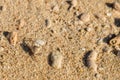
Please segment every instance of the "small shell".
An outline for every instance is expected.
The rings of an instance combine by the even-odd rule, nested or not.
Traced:
[[[50,56],[51,66],[55,68],[60,69],[62,67],[62,63],[63,57],[61,53],[59,52],[54,52],[56,53],[52,53]]]
[[[17,42],[17,41],[18,37],[17,39],[18,35],[17,36],[18,32],[16,31],[14,31],[10,33],[10,37],[9,40],[10,44],[15,46]]]

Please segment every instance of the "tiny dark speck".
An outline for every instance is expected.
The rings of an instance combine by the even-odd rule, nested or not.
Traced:
[[[0,10],[3,10],[3,6],[0,6]]]

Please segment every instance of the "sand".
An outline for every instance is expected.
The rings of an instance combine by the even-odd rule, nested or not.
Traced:
[[[119,36],[120,32],[120,5],[119,1],[115,0],[72,0],[74,1],[68,0],[0,0],[0,80],[120,80],[120,40]],[[113,3],[117,1],[117,6]],[[92,52],[96,52],[98,54],[92,54]],[[54,53],[55,55],[52,55],[52,60],[50,55]],[[59,55],[57,55],[58,51]]]

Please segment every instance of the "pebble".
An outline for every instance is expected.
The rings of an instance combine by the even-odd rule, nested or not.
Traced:
[[[116,0],[116,2],[114,2],[114,9],[118,11],[120,11],[120,2],[119,4]]]
[[[57,69],[63,68],[62,67],[62,65],[63,55],[59,52],[58,51],[53,53],[50,55],[51,66]]]
[[[98,73],[97,72],[97,66],[96,61],[98,53],[94,51],[92,51],[88,57],[87,59],[87,63],[88,67],[94,70],[94,72]]]
[[[58,11],[59,13],[59,7],[60,6],[56,5],[53,7],[53,11],[57,13]]]
[[[92,28],[88,27],[85,29],[89,32],[93,30]]]
[[[72,0],[72,4],[71,2],[72,6],[72,7],[76,7],[78,3],[77,0]]]
[[[17,39],[18,35],[17,36],[18,32],[16,31],[14,31],[10,33],[9,40],[10,44],[15,46],[17,42],[17,41],[18,37]]]
[[[87,13],[83,13],[80,18],[80,20],[84,22],[85,23],[89,21],[90,21],[90,15]]]
[[[0,48],[0,52],[4,51],[4,49],[1,45]]]
[[[24,19],[21,19],[20,22],[19,28],[23,28],[21,27],[25,26],[26,23]]]

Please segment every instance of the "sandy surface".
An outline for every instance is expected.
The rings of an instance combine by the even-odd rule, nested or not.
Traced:
[[[0,80],[120,80],[120,40],[119,36],[120,32],[120,3],[118,2],[117,9],[114,5],[115,0],[79,0],[75,1],[75,0],[71,1],[61,0],[0,0]]]

